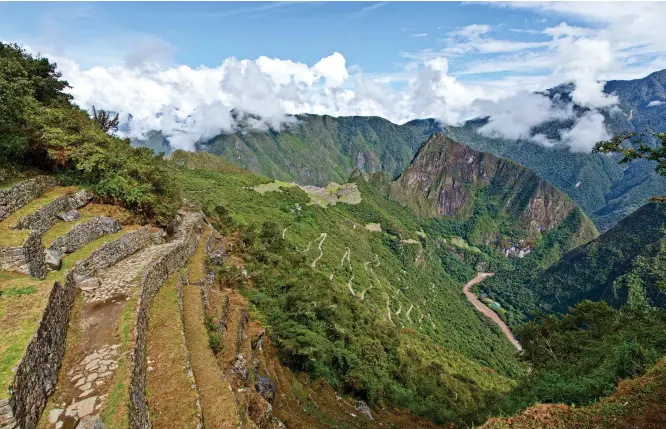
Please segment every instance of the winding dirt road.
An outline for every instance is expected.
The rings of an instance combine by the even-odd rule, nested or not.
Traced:
[[[500,327],[502,331],[513,345],[520,351],[522,348],[520,344],[508,326],[500,318],[494,311],[481,302],[471,290],[473,286],[481,282],[485,279],[495,274],[493,273],[478,273],[476,277],[471,280],[464,286],[463,290],[466,297],[477,309],[489,318]]]

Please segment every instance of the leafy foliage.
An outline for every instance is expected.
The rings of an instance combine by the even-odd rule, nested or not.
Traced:
[[[154,218],[160,223],[166,223],[172,218],[180,203],[178,188],[169,176],[166,160],[146,148],[135,149],[131,147],[129,140],[122,140],[108,135],[105,131],[112,130],[117,124],[117,118],[111,118],[107,112],[95,110],[95,119],[91,119],[86,112],[71,104],[71,96],[64,92],[69,86],[56,70],[56,65],[43,58],[35,58],[17,45],[0,44],[0,163],[10,163],[27,168],[38,168],[58,172],[67,183],[80,184],[91,188],[106,201],[121,204],[145,216]]]
[[[593,153],[619,153],[623,156],[619,163],[622,164],[639,159],[643,159],[656,162],[656,172],[662,176],[666,176],[666,135],[663,133],[631,133],[618,135],[608,141],[598,142],[593,149]],[[659,143],[654,147],[648,144],[644,138],[650,135]],[[624,147],[622,144],[626,142],[630,142],[629,147]]]
[[[508,397],[505,411],[511,412],[538,402],[584,405],[589,404],[611,393],[615,388],[618,380],[642,375],[666,353],[666,312],[659,309],[639,309],[626,306],[617,311],[603,302],[582,301],[562,317],[542,313],[518,330],[524,350],[523,357],[532,367],[532,372]]]

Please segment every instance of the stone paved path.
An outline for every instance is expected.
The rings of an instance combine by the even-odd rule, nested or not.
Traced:
[[[128,299],[138,291],[138,283],[140,276],[149,265],[170,250],[176,243],[172,242],[166,244],[149,246],[120,261],[115,265],[100,272],[94,282],[88,280],[81,284],[83,295],[83,305],[81,317],[81,337],[76,355],[80,356],[79,361],[67,375],[66,385],[60,398],[60,408],[49,411],[49,422],[57,429],[75,428],[79,420],[89,415],[99,415],[105,407],[121,354],[118,336],[118,321]]]
[[[124,259],[117,264],[104,270],[95,281],[86,280],[86,284],[92,283],[82,287],[85,303],[101,302],[118,295],[129,296],[132,287],[136,282],[137,276],[152,262],[164,254],[176,244],[173,243],[147,247]]]

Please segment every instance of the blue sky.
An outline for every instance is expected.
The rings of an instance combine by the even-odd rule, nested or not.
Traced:
[[[493,27],[495,35],[515,41],[546,41],[549,37],[511,30],[537,31],[560,22],[559,16],[543,16],[532,11],[498,7],[477,3],[391,2],[307,2],[277,3],[261,2],[243,3],[235,2],[213,3],[148,2],[140,3],[121,2],[117,3],[0,3],[0,35],[6,40],[19,40],[60,53],[77,55],[78,50],[91,45],[103,46],[116,40],[118,45],[103,52],[80,55],[79,63],[89,65],[109,64],[122,56],[121,50],[131,51],[132,41],[150,38],[164,42],[164,47],[169,46],[169,60],[177,64],[216,66],[225,58],[232,57],[253,59],[262,56],[285,58],[310,64],[333,52],[342,52],[350,65],[359,65],[366,73],[399,73],[408,61],[403,54],[441,47],[446,34],[466,25],[482,23]],[[477,55],[470,55],[465,58],[450,61],[451,70],[463,69],[464,61],[482,59]]]
[[[256,127],[279,127],[290,121],[289,114],[374,115],[399,123],[416,118],[432,117],[453,126],[478,116],[492,117],[484,133],[499,137],[532,139],[536,144],[558,144],[530,134],[533,127],[549,119],[572,116],[570,106],[562,109],[534,92],[566,82],[574,82],[573,101],[592,110],[576,124],[581,127],[560,139],[574,150],[589,150],[589,141],[605,136],[602,109],[618,109],[616,98],[602,92],[604,80],[638,78],[666,67],[666,27],[662,22],[666,12],[666,3],[531,2],[511,3],[401,2],[230,2],[214,3],[142,2],[74,3],[0,3],[0,41],[18,42],[34,53],[39,52],[57,62],[77,103],[84,108],[96,107],[119,112],[124,120],[133,117],[130,131],[135,137],[155,128],[170,136],[177,145],[188,148],[197,140],[235,127],[229,109],[245,110],[263,118]]]

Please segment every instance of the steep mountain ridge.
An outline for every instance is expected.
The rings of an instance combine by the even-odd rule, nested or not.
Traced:
[[[540,296],[541,307],[549,311],[565,311],[567,307],[584,299],[596,301],[603,300],[617,307],[625,304],[636,305],[648,305],[666,308],[666,204],[662,202],[651,202],[630,215],[594,241],[565,255],[561,261],[551,267],[536,280],[526,286]]]
[[[523,255],[531,250],[540,237],[561,224],[574,212],[579,215],[581,220],[578,230],[572,238],[571,248],[585,243],[598,235],[596,229],[571,199],[532,171],[508,159],[497,157],[489,153],[476,151],[447,137],[441,133],[436,133],[429,138],[406,169],[390,186],[389,194],[392,199],[413,209],[416,215],[430,217],[453,217],[473,223],[469,236],[473,245],[484,244],[499,248],[504,252]]]

